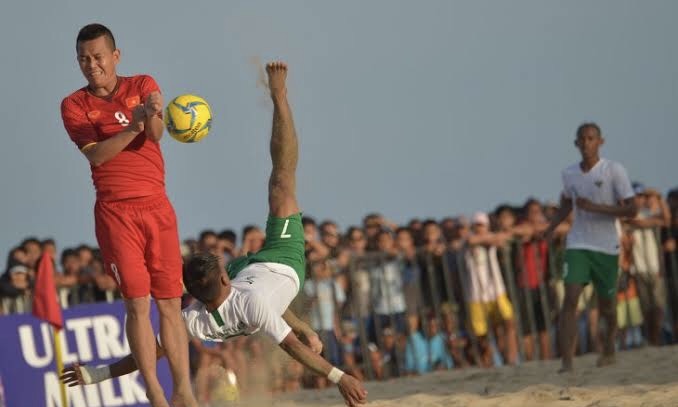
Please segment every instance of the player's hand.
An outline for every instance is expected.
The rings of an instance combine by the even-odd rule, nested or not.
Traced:
[[[341,394],[344,399],[347,406],[354,407],[360,404],[365,404],[367,401],[367,392],[364,388],[361,382],[348,374],[344,374],[337,385]]]
[[[81,366],[78,362],[74,364],[64,368],[60,377],[58,378],[63,382],[70,387],[74,387],[80,385],[86,385],[81,372]]]
[[[146,113],[144,105],[138,105],[133,108],[132,114],[132,118],[131,122],[129,126],[131,130],[140,133],[144,131],[144,123],[146,119]]]
[[[159,114],[162,110],[163,106],[163,98],[161,92],[155,91],[149,94],[145,101],[144,106],[146,117],[152,117]]]
[[[577,208],[582,209],[588,211],[595,211],[596,206],[594,203],[587,199],[582,197],[577,197],[575,203],[577,207]]]

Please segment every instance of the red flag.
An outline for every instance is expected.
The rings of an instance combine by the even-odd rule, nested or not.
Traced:
[[[57,300],[56,289],[54,278],[54,268],[53,261],[49,253],[44,253],[39,261],[37,269],[37,273],[34,290],[32,310],[33,315],[50,323],[55,327],[61,329],[63,325],[63,318],[61,308]]]

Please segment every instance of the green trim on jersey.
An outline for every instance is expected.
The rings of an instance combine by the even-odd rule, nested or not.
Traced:
[[[210,313],[220,327],[224,326],[225,324],[218,310],[218,309],[211,311]]]
[[[268,217],[266,229],[266,239],[264,245],[260,251],[256,253],[248,253],[247,256],[243,256],[235,259],[228,264],[227,269],[229,278],[234,279],[240,271],[249,265],[255,263],[268,262],[284,264],[293,268],[298,275],[301,290],[304,286],[306,265],[305,256],[305,243],[303,227],[301,220],[301,213],[284,218],[279,218],[271,216]]]
[[[582,249],[567,249],[565,255],[565,261],[563,271],[563,279],[566,284],[580,284],[585,285],[592,282],[597,293],[600,297],[609,299],[615,297],[617,290],[617,280],[619,272],[618,255],[613,255],[600,252]]]

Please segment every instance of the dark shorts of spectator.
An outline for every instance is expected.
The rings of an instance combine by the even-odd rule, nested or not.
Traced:
[[[538,288],[532,289],[519,289],[521,325],[523,336],[533,334],[533,330],[529,315],[530,310],[528,310],[528,300],[531,304],[531,311],[534,316],[534,321],[537,332],[541,332],[546,331],[546,326],[540,292]]]
[[[666,292],[664,280],[658,273],[636,273],[634,277],[636,279],[638,295],[643,312],[646,313],[651,312],[656,309],[664,309],[666,306]]]
[[[417,315],[424,305],[421,297],[421,293],[419,287],[414,283],[409,283],[404,285],[403,290],[406,306],[406,313],[409,315]]]
[[[371,319],[372,325],[369,330],[370,334],[370,341],[378,343],[376,334],[383,335],[383,330],[388,327],[390,328],[398,334],[406,334],[406,320],[405,313],[395,313],[388,315],[376,314],[375,318]],[[378,332],[379,329],[382,332]]]
[[[323,349],[322,354],[325,359],[329,361],[332,365],[337,366],[342,365],[341,358],[340,346],[333,330],[320,330],[318,334],[323,344]]]

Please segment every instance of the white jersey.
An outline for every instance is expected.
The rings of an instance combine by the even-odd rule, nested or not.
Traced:
[[[563,190],[563,196],[572,200],[574,212],[574,221],[567,238],[567,249],[585,249],[610,254],[617,254],[619,250],[619,235],[616,225],[617,221],[616,217],[608,215],[581,210],[576,207],[575,201],[577,197],[583,197],[596,204],[617,205],[619,201],[634,197],[634,192],[626,171],[621,164],[601,158],[587,174],[582,171],[579,163],[570,166],[562,172]]]
[[[486,303],[495,301],[506,292],[497,256],[497,248],[494,246],[487,247],[482,245],[477,245],[469,248],[465,254],[466,267],[468,272],[465,290],[468,302],[477,302]]]
[[[225,301],[214,311],[210,313],[206,310],[205,305],[197,301],[184,309],[182,313],[189,335],[203,340],[216,341],[220,342],[235,336],[250,335],[262,330],[279,344],[288,335],[291,330],[290,326],[282,319],[282,315],[296,296],[299,290],[299,279],[294,270],[289,266],[277,263],[253,263],[242,270],[231,282],[231,292]]]

